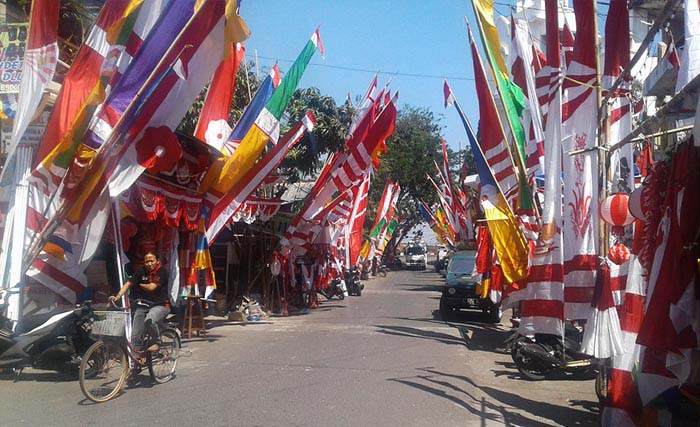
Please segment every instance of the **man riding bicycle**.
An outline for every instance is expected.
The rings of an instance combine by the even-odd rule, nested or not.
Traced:
[[[128,264],[126,270],[126,282],[117,294],[109,297],[110,302],[120,298],[131,289],[130,300],[136,302],[132,307],[133,312],[132,327],[132,347],[142,352],[144,331],[154,338],[159,337],[158,325],[163,322],[169,312],[168,301],[169,301],[168,286],[169,271],[161,265],[156,254],[148,251],[144,256],[144,269],[133,271]],[[159,350],[157,344],[153,344],[146,350],[152,352]]]

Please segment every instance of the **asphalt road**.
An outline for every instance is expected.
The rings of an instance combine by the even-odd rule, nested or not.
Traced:
[[[8,377],[0,377],[0,426],[45,425],[73,425],[126,426],[134,425],[279,426],[482,426],[597,425],[597,410],[593,382],[567,378],[538,382],[521,380],[509,356],[500,350],[508,327],[483,323],[480,314],[463,313],[450,325],[440,320],[437,310],[442,279],[436,273],[401,271],[367,281],[363,296],[329,301],[307,314],[243,324],[211,319],[207,338],[186,340],[176,378],[164,385],[144,385],[125,389],[122,395],[102,405],[85,401],[76,382],[49,372],[27,370],[16,384]],[[470,337],[468,347],[460,332],[460,328]]]

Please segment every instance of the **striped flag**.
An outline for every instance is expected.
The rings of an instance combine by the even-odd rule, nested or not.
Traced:
[[[204,102],[195,131],[194,136],[221,151],[232,130],[228,123],[228,119],[232,100],[234,94],[236,75],[245,52],[242,43],[236,43],[230,47],[232,52],[220,63],[215,72]]]
[[[598,153],[594,150],[572,155],[565,155],[562,162],[564,179],[563,248],[565,280],[565,317],[572,319],[587,319],[592,311],[591,304],[596,277],[598,242]],[[595,88],[596,82],[596,44],[594,4],[589,0],[574,0],[577,34],[572,56],[572,61],[567,70],[567,78],[563,83],[562,124],[562,151],[566,153],[595,147],[598,119],[597,101]]]
[[[511,301],[521,300],[521,322],[519,328],[520,333],[527,335],[538,333],[545,333],[563,335],[564,331],[563,321],[564,317],[564,282],[561,227],[562,229],[561,166],[561,85],[560,50],[558,23],[558,0],[546,0],[547,62],[541,73],[548,78],[546,89],[548,103],[547,107],[548,115],[545,132],[545,187],[542,220],[543,224],[531,266],[526,289],[520,294],[511,294]]]
[[[362,233],[366,211],[371,175],[371,168],[368,168],[360,185],[353,188],[353,206],[351,214],[345,227],[346,252],[345,267],[349,269],[351,266],[356,265],[359,259],[362,241]]]
[[[22,75],[10,139],[10,144],[7,148],[4,166],[0,172],[0,191],[3,201],[9,200],[9,210],[4,211],[3,238],[0,259],[0,287],[14,287],[21,281],[23,264],[21,260],[25,253],[25,234],[29,193],[27,182],[31,166],[34,147],[19,144],[44,96],[44,91],[53,78],[58,58],[57,31],[59,10],[59,0],[35,0],[32,4],[29,31],[22,67]],[[19,299],[13,296],[9,306],[10,319],[17,320],[22,307],[18,307]]]
[[[623,341],[624,353],[611,358],[606,401],[602,412],[601,425],[607,427],[626,425],[641,425],[642,404],[635,378],[636,371],[640,360],[641,347],[635,342],[644,316],[645,291],[647,284],[646,277],[639,259],[636,254],[632,254],[626,263],[629,267],[624,293],[625,297],[620,312],[620,324]]]

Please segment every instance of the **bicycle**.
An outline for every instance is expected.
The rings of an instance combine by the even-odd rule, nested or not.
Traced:
[[[135,350],[127,339],[125,329],[127,312],[113,304],[119,310],[95,312],[97,318],[91,326],[93,335],[99,338],[86,352],[82,358],[79,371],[79,381],[81,390],[87,399],[97,403],[103,403],[117,396],[124,386],[131,370],[147,368],[153,381],[159,384],[169,381],[174,375],[181,346],[180,335],[176,327],[167,324],[160,333],[160,337],[156,339],[146,333],[144,337],[144,349],[157,343],[158,349],[152,352]]]

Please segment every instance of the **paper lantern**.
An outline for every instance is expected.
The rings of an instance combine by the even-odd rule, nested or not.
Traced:
[[[281,259],[280,261],[281,255],[277,252],[275,252],[272,257],[272,259],[270,265],[271,273],[273,276],[277,276],[280,274],[281,268]]]
[[[614,193],[606,198],[600,205],[600,218],[607,223],[616,227],[622,227],[631,224],[636,218],[630,214],[628,209],[629,195],[625,193]]]
[[[623,244],[618,242],[611,246],[608,252],[608,257],[611,261],[617,265],[621,265],[628,260],[630,256],[630,252],[628,248]]]

